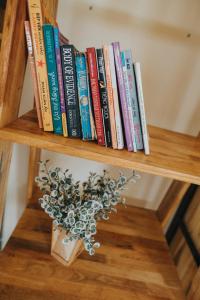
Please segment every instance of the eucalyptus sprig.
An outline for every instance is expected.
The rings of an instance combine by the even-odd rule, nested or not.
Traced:
[[[47,167],[48,161],[40,161],[40,170],[39,175],[34,179],[43,193],[43,195],[39,200],[41,206],[48,215],[53,219],[54,228],[62,227],[66,232],[66,236],[63,241],[64,245],[70,241],[82,239],[86,250],[92,256],[95,252],[95,248],[99,247],[101,243],[95,242],[94,236],[97,231],[97,221],[102,220],[108,220],[110,212],[117,212],[116,205],[119,204],[125,204],[125,199],[121,197],[121,193],[130,181],[136,181],[139,177],[135,172],[127,179],[121,172],[117,180],[110,177],[107,171],[103,171],[102,175],[90,172],[87,180],[82,183],[79,181],[75,181],[68,169],[62,171],[60,167],[50,168]]]

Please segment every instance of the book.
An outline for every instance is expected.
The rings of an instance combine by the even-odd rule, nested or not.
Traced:
[[[105,145],[105,141],[103,124],[103,120],[101,108],[100,97],[98,82],[98,75],[96,57],[96,53],[95,48],[91,47],[93,48],[87,48],[87,52],[86,50],[88,65],[89,75],[91,91],[94,113],[96,129],[97,136],[97,140],[98,144],[103,145]]]
[[[116,128],[115,119],[114,102],[112,86],[111,74],[109,56],[109,46],[105,45],[104,44],[103,49],[105,63],[106,77],[106,81],[108,98],[108,102],[110,119],[111,133],[112,141],[112,145],[113,149],[117,149],[118,148],[117,139]]]
[[[76,67],[77,83],[78,87],[79,103],[81,120],[83,141],[84,140],[88,140],[92,139],[91,127],[90,120],[90,110],[89,106],[90,104],[89,100],[88,87],[89,81],[88,83],[88,78],[86,62],[86,57],[84,53],[77,53],[75,57]]]
[[[128,114],[128,110],[126,98],[126,94],[123,76],[122,65],[120,51],[120,47],[119,42],[115,42],[113,43],[112,43],[114,54],[116,70],[118,87],[119,91],[121,105],[123,120],[124,127],[126,140],[126,143],[128,151],[133,151],[133,144],[131,134],[130,124]]]
[[[75,57],[75,50],[73,45],[62,45],[60,49],[61,49],[61,56],[63,76],[64,91],[67,119],[67,123],[68,133],[69,137],[76,137],[80,138],[82,137],[81,126],[79,106],[78,94],[76,74]]]
[[[133,118],[135,133],[135,138],[137,150],[141,150],[144,149],[143,142],[141,124],[139,110],[139,106],[137,97],[136,82],[133,66],[133,63],[131,50],[125,50],[125,56],[126,66],[128,78],[130,93],[132,102],[131,100],[131,102],[133,114]]]
[[[105,143],[107,147],[112,147],[112,139],[111,135],[110,118],[109,113],[108,98],[106,82],[106,78],[104,60],[103,50],[101,47],[100,49],[96,49],[97,60],[98,70],[99,88],[100,92],[101,106],[103,118],[104,128],[105,139]]]
[[[41,5],[40,0],[28,0],[28,6],[30,21],[34,52],[36,71],[38,87],[42,115],[43,125],[45,131],[53,131],[53,125],[51,107],[49,89],[48,82],[47,69],[45,53],[43,34],[42,27],[43,23],[43,19]]]
[[[58,27],[54,27],[54,35],[55,51],[56,57],[57,71],[59,88],[60,102],[61,113],[62,123],[63,133],[64,137],[67,137],[68,135],[67,126],[66,111],[65,104],[64,91],[63,82],[62,67],[61,62],[60,47],[60,43],[59,36],[60,36]]]
[[[126,60],[125,53],[123,50],[121,53],[122,68],[124,80],[125,89],[126,93],[126,97],[128,112],[128,114],[130,126],[131,135],[133,144],[133,151],[136,152],[137,152],[136,139],[135,139],[136,137],[134,125],[133,113],[132,104],[132,100],[130,92],[129,83],[128,74],[126,64]]]
[[[25,32],[27,44],[28,52],[28,58],[31,74],[32,79],[33,83],[34,96],[36,109],[38,120],[39,128],[43,128],[43,124],[42,117],[41,109],[39,95],[38,86],[35,67],[35,61],[33,51],[32,39],[31,34],[30,23],[29,21],[25,21],[24,23],[25,27]]]
[[[56,60],[55,48],[54,37],[54,33],[53,26],[49,24],[44,24],[43,26],[43,30],[45,49],[47,66],[47,70],[49,86],[51,104],[52,114],[53,121],[54,133],[59,134],[63,134],[62,121],[61,115],[60,100],[59,89],[58,78]]]
[[[142,131],[143,136],[144,150],[146,155],[149,155],[150,153],[149,145],[148,132],[147,128],[145,112],[144,103],[143,91],[142,84],[141,71],[139,62],[134,63],[134,67],[136,79],[137,92],[138,98],[140,115]]]
[[[113,96],[114,110],[115,118],[116,132],[118,149],[123,149],[124,147],[123,126],[122,128],[122,124],[121,117],[119,102],[118,91],[116,78],[116,74],[114,56],[113,49],[112,45],[109,45],[109,57],[111,76],[112,86]]]

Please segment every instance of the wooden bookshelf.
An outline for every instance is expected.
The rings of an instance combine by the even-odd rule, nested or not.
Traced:
[[[54,134],[45,132],[38,127],[36,114],[34,110],[29,112],[0,130],[0,138],[6,140],[12,141],[12,142],[25,144],[36,147],[69,155],[97,161],[103,163],[109,164],[114,166],[137,170],[143,172],[197,184],[200,184],[200,142],[197,138],[187,135],[178,133],[152,126],[149,126],[151,155],[147,156],[142,152],[133,153],[126,150],[115,150],[97,145],[95,142],[85,142],[78,139],[65,138]]]

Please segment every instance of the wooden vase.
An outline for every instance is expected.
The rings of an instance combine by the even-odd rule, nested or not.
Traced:
[[[57,260],[65,266],[69,266],[77,257],[83,250],[84,249],[82,240],[78,240],[70,241],[66,244],[63,244],[63,239],[70,233],[68,233],[60,227],[59,226],[56,230],[53,225],[52,230],[52,236],[51,251],[51,255]]]

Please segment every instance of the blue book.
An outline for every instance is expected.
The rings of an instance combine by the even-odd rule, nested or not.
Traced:
[[[78,53],[75,58],[76,68],[77,79],[78,91],[79,103],[81,120],[82,128],[82,132],[83,138],[84,140],[88,140],[92,139],[91,125],[90,120],[90,109],[89,105],[90,102],[88,90],[88,78],[86,62],[86,58],[84,53]]]
[[[54,132],[57,134],[63,134],[61,111],[60,102],[59,87],[57,70],[56,57],[55,50],[54,37],[54,33],[53,26],[49,24],[44,24],[43,27],[45,50],[47,66],[48,77],[49,87],[51,106],[52,112],[53,124]]]
[[[144,148],[143,139],[141,123],[139,108],[138,98],[137,95],[136,80],[133,67],[132,55],[131,50],[126,50],[122,52],[124,52],[125,62],[126,66],[128,83],[131,100],[132,111],[133,113],[133,119],[135,135],[135,139],[137,150],[145,149]]]

